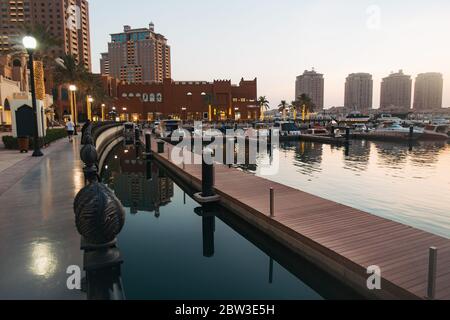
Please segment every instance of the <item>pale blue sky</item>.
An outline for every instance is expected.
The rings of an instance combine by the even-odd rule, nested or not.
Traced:
[[[172,48],[172,77],[177,80],[197,80],[228,79],[237,82],[243,77],[249,79],[258,77],[258,94],[268,96],[272,106],[277,106],[282,99],[290,101],[294,99],[295,76],[312,67],[325,75],[325,107],[343,105],[345,77],[351,72],[371,72],[374,77],[374,107],[379,106],[379,90],[381,78],[400,69],[414,77],[421,72],[442,72],[444,76],[444,107],[450,107],[450,1],[446,0],[377,0],[348,0],[344,1],[328,0],[229,0],[225,1],[209,0],[129,0],[125,1],[109,0],[90,0],[92,53],[94,71],[98,71],[100,52],[106,51],[110,33],[121,32],[125,23],[134,27],[145,27],[153,20],[156,31],[166,36]]]

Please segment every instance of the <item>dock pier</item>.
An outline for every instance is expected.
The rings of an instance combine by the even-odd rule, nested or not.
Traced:
[[[430,299],[445,300],[450,299],[450,240],[445,238],[306,193],[296,189],[220,164],[215,164],[215,192],[220,198],[218,203],[290,250],[306,259],[321,269],[347,285],[368,299]],[[162,144],[151,138],[153,158],[185,184],[198,192],[202,191],[202,164],[176,164],[170,157],[171,150],[176,147],[166,142],[167,152],[157,153]],[[381,270],[381,289],[369,289],[368,280],[371,275],[367,272],[375,266]],[[430,259],[430,247],[439,252],[436,258]]]

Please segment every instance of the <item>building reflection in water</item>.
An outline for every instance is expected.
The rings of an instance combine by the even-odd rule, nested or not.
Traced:
[[[368,169],[371,152],[371,147],[370,143],[364,140],[353,140],[350,144],[344,147],[345,160],[344,161],[344,169],[349,170],[355,172],[362,172]]]
[[[174,185],[172,180],[168,177],[166,173],[155,164],[138,157],[134,147],[128,148],[128,152],[120,151],[120,149],[124,147],[120,146],[116,152],[121,155],[114,160],[118,162],[118,167],[112,168],[113,172],[109,178],[109,184],[114,190],[116,195],[125,207],[130,208],[130,214],[136,214],[141,211],[146,212],[154,212],[156,217],[160,217],[160,208],[170,203],[174,193]]]
[[[300,173],[310,176],[314,175],[314,173],[321,172],[322,170],[321,166],[323,154],[323,144],[311,142],[299,141],[301,142],[286,142],[281,144],[280,146],[282,150],[295,150],[294,165],[300,169]]]

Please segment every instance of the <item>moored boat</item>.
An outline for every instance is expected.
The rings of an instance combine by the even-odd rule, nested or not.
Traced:
[[[445,140],[449,139],[449,126],[447,125],[427,125],[424,129],[422,134],[420,138],[422,140]]]

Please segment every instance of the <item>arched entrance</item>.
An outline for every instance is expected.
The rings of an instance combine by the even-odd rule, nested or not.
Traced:
[[[0,106],[0,125],[11,125],[11,109],[10,104],[8,99],[6,98],[3,104],[3,105]]]
[[[17,137],[33,136],[34,134],[36,124],[34,120],[35,120],[35,118],[33,110],[30,106],[26,105],[23,105],[15,111],[17,130]]]

